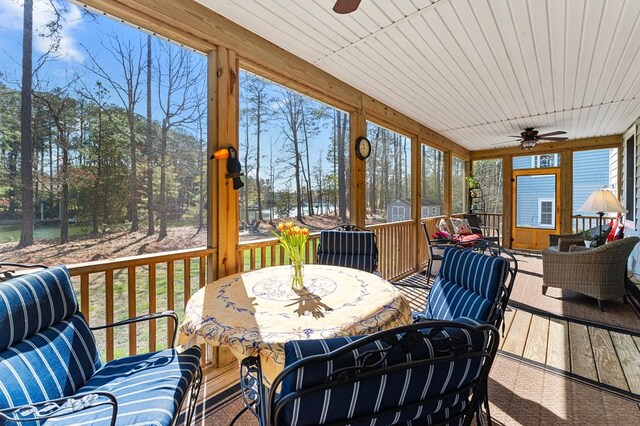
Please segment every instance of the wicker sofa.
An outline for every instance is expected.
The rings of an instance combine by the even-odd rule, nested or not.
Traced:
[[[602,301],[621,297],[625,298],[627,293],[625,282],[627,261],[632,251],[640,239],[634,236],[615,241],[593,249],[578,246],[570,247],[569,252],[554,251],[547,249],[542,251],[543,273],[543,294],[546,294],[548,287],[555,287],[575,291],[592,297],[598,300],[599,307],[602,311]]]

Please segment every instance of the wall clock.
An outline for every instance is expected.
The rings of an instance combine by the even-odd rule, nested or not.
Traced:
[[[355,151],[357,157],[363,160],[365,160],[370,156],[371,152],[371,144],[369,140],[364,136],[362,136],[357,138],[356,142]]]

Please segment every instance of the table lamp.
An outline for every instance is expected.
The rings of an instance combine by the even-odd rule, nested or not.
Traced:
[[[582,212],[591,212],[599,214],[599,222],[600,238],[602,234],[602,220],[605,213],[617,212],[622,213],[627,213],[627,210],[613,194],[610,190],[606,189],[594,190],[583,204],[578,210]]]

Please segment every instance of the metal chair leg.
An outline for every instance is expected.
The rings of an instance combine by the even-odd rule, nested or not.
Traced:
[[[202,381],[202,369],[203,368],[199,367],[195,374],[193,380],[191,387],[190,394],[189,406],[188,410],[186,414],[186,420],[185,425],[191,425],[195,411],[198,399],[198,397]]]

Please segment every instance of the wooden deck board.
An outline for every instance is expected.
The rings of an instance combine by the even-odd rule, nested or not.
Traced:
[[[569,323],[569,338],[570,346],[571,368],[571,372],[577,375],[596,381],[599,381],[591,347],[591,343],[589,334],[588,327],[584,325],[575,323]]]
[[[615,349],[612,340],[608,331],[603,329],[593,327],[589,327],[589,331],[593,350],[594,358],[600,382],[616,387],[616,388],[628,391],[629,388],[627,383]]]
[[[501,336],[500,347],[501,350],[504,346],[504,344],[509,333],[510,328],[516,311],[514,310],[508,310],[505,312],[504,323],[504,336]]]
[[[502,349],[508,352],[521,356],[523,355],[530,325],[532,317],[532,314],[518,309],[515,314],[503,346]]]
[[[636,394],[640,394],[640,350],[636,345],[632,336],[616,332],[610,332],[611,337],[619,360],[625,376],[630,391]]]
[[[551,318],[549,322],[548,343],[546,357],[546,361],[547,365],[566,371],[570,371],[570,357],[569,334],[569,326],[567,321],[555,319]]]
[[[548,343],[549,323],[549,318],[536,315],[533,315],[531,321],[523,356],[528,359],[545,364],[546,360],[546,356]]]

